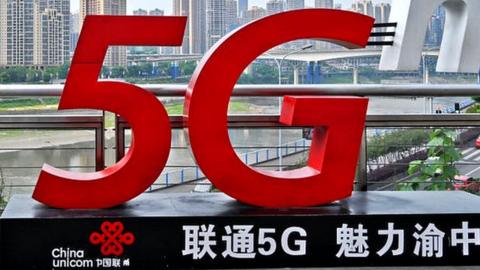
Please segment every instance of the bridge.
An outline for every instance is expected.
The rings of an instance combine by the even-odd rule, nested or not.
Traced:
[[[373,56],[381,56],[382,50],[381,48],[369,48],[365,49],[359,49],[347,50],[349,49],[324,51],[316,50],[305,50],[288,56],[288,60],[294,61],[311,62],[325,61],[330,60],[368,57]],[[128,54],[128,61],[132,63],[147,63],[167,61],[198,61],[202,59],[204,55],[198,54]],[[258,59],[275,59],[280,60],[291,51],[287,50],[276,50],[266,53],[258,57]],[[430,56],[439,56],[439,48],[434,49],[424,49],[423,55]]]
[[[305,50],[288,56],[288,60],[295,61],[310,62],[314,62],[332,60],[339,59],[358,58],[376,56],[381,56],[382,52],[382,48],[367,48],[365,49],[351,49],[335,50],[327,51]],[[274,51],[270,53],[261,55],[258,59],[274,59],[281,60],[289,52],[284,50]],[[423,51],[423,55],[430,56],[439,56],[439,49],[426,49]]]

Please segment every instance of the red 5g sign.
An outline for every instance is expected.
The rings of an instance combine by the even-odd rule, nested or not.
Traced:
[[[206,54],[190,81],[185,99],[184,113],[190,143],[196,161],[204,173],[216,187],[241,202],[264,207],[289,207],[318,205],[347,197],[351,194],[357,159],[364,126],[368,99],[355,97],[305,97],[285,96],[280,121],[289,126],[309,126],[315,129],[307,166],[298,170],[278,172],[255,169],[245,164],[239,159],[231,145],[228,135],[227,122],[228,103],[234,86],[242,72],[255,58],[272,47],[297,39],[321,39],[352,48],[366,47],[373,24],[373,18],[350,12],[320,9],[306,9],[277,14],[258,20],[243,27],[223,38]],[[134,139],[131,148],[123,159],[116,164],[102,171],[93,173],[81,173],[67,172],[44,164],[33,197],[44,204],[59,208],[106,208],[121,204],[139,195],[157,179],[166,164],[170,148],[171,134],[168,116],[163,106],[154,95],[134,85],[121,82],[99,82],[98,78],[108,46],[115,45],[132,45],[179,46],[182,42],[186,21],[185,17],[90,16],[86,19],[58,109],[78,109],[83,108],[107,110],[118,114],[131,124]]]

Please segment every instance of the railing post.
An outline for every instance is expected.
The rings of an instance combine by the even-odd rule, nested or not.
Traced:
[[[356,175],[357,181],[356,190],[359,191],[367,191],[368,189],[367,165],[367,138],[366,129],[365,127],[364,133],[362,139],[359,158]]]
[[[101,122],[95,129],[95,165],[96,171],[100,171],[104,170],[105,166],[105,153],[104,149],[105,145],[105,139],[104,141],[105,135],[104,131],[105,125],[104,126],[105,116],[105,112],[103,112],[103,114]]]
[[[199,179],[199,167],[197,166],[195,171],[196,179]]]
[[[266,159],[268,162],[269,158],[269,150],[267,147],[266,152]]]
[[[257,150],[255,153],[256,161],[256,163],[259,163],[259,153]]]
[[[116,160],[117,162],[124,157],[125,153],[125,129],[121,123],[120,124],[120,119],[118,115],[115,114],[115,138],[116,156]]]
[[[166,187],[170,186],[169,185],[169,174],[168,171],[165,175],[165,179]]]
[[[180,175],[181,173],[181,183],[184,183],[184,170],[182,167],[181,171]]]

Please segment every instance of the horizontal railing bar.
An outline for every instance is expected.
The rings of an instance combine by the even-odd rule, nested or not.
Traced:
[[[403,127],[407,128],[418,127],[480,127],[480,114],[390,114],[388,115],[367,115],[366,126],[367,128],[378,127],[384,128]],[[279,123],[279,115],[234,115],[228,117],[228,127],[235,128],[261,128],[282,127],[286,128],[290,127]],[[181,128],[185,128],[186,124],[182,115],[169,116],[172,127]],[[128,124],[123,119],[119,119],[123,128],[128,128]],[[291,128],[302,128],[297,126]]]
[[[0,169],[36,169],[40,169],[43,167],[41,166],[14,166],[16,167],[8,166],[1,166]],[[95,168],[95,166],[94,165],[90,166],[56,166],[52,164],[49,164],[57,168],[62,169],[86,169]]]
[[[395,32],[372,32],[370,35],[370,37],[386,37],[391,36],[391,37],[395,36]]]
[[[77,148],[70,148],[50,147],[39,147],[37,148],[0,148],[0,151],[60,151],[83,150],[94,150],[97,149],[93,147]],[[104,148],[107,149],[109,148]]]
[[[356,84],[324,84],[322,85],[236,85],[232,96],[273,96],[296,95],[343,95],[370,96],[442,96],[453,96],[457,97],[464,96],[480,96],[480,84],[410,84],[406,85]],[[0,97],[31,97],[54,96],[61,96],[64,85],[0,85]],[[137,85],[161,97],[184,97],[187,89],[187,85],[161,84],[149,84],[147,85]]]
[[[84,115],[24,115],[18,114],[20,115],[0,115],[0,124],[5,123],[12,123],[12,122],[20,124],[33,123],[103,123],[103,116],[99,115],[98,116]]]
[[[397,26],[397,22],[390,22],[388,23],[375,23],[373,26],[373,28],[377,28],[390,27],[395,27]]]
[[[392,41],[370,41],[366,43],[368,44],[366,45],[371,46],[391,46],[395,43]]]

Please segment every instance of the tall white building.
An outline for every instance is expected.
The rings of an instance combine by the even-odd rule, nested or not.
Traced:
[[[330,9],[334,8],[334,0],[315,0],[315,8],[325,8]]]
[[[219,40],[226,34],[226,18],[225,14],[226,6],[226,0],[207,0],[206,12],[207,24],[207,48],[210,48]]]
[[[356,0],[352,5],[352,11],[363,14],[369,16],[374,17],[374,6],[371,0]]]
[[[6,5],[6,1],[4,1],[0,0],[0,65],[6,65],[6,48],[7,28],[7,18]]]
[[[304,9],[305,7],[305,0],[286,0],[286,9],[289,10]]]
[[[207,0],[173,0],[173,14],[176,16],[187,16],[188,20],[185,31],[182,46],[177,49],[177,53],[188,54],[202,54],[207,50],[206,39],[207,32],[206,27],[206,8]]]
[[[238,0],[238,18],[243,18],[248,9],[248,0]]]
[[[126,0],[80,0],[80,28],[82,27],[84,19],[88,15],[126,15],[127,11],[127,7]],[[109,67],[118,66],[127,66],[127,48],[123,46],[116,46],[110,48],[105,58],[104,65]],[[112,31],[121,31],[121,29],[112,29]]]
[[[80,31],[79,27],[80,21],[80,14],[78,13],[72,13],[70,17],[70,51],[72,54],[75,50],[78,42]]]
[[[15,66],[45,66],[60,65],[69,60],[70,52],[70,0],[0,0],[0,65]]]
[[[256,6],[252,6],[251,8],[246,11],[240,21],[241,24],[245,24],[258,19],[266,16],[266,10],[260,7]]]
[[[379,3],[381,4],[376,4],[374,8],[374,16],[376,21],[374,22],[379,23],[387,23],[389,20],[390,13],[391,9],[391,5],[387,3]]]
[[[189,53],[192,54],[204,54],[207,50],[207,42],[206,40],[207,26],[206,9],[207,1],[205,0],[190,0],[190,9],[188,14],[189,18],[188,27],[189,31],[188,35],[189,47],[190,48]]]
[[[19,66],[29,66],[34,65],[34,23],[33,19],[34,13],[34,0],[0,0],[0,65]]]
[[[237,27],[239,23],[238,18],[238,4],[236,0],[226,0],[225,16],[225,20],[226,26],[225,24],[226,31],[227,33],[233,30]]]
[[[281,12],[285,10],[284,1],[282,0],[268,0],[266,4],[266,7],[267,15],[270,15]]]
[[[70,1],[66,0],[34,0],[34,31],[35,35],[34,50],[34,64],[37,65],[50,66],[61,65],[68,61],[70,57]]]

